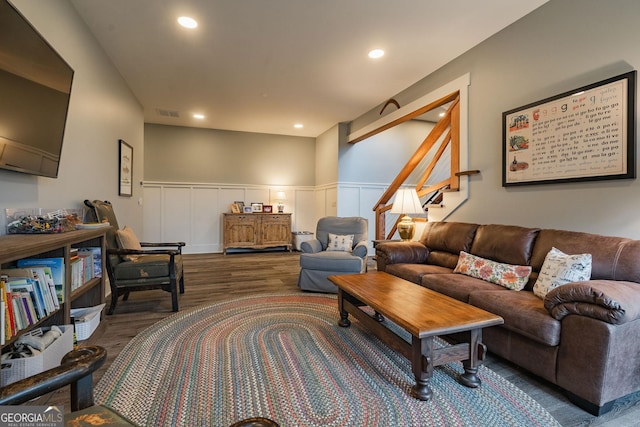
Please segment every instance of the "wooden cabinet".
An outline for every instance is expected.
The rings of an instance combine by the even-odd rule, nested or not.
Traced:
[[[287,250],[291,251],[291,213],[261,213],[239,214],[225,213],[223,220],[223,251],[226,255],[227,248],[262,249],[282,246]]]
[[[17,332],[16,336],[5,342],[5,346],[13,342],[18,336],[38,326],[71,324],[70,309],[98,305],[105,302],[105,283],[104,276],[107,272],[102,268],[103,273],[101,277],[92,278],[76,289],[71,290],[71,255],[73,248],[88,247],[101,247],[101,265],[104,267],[105,255],[105,239],[106,229],[94,229],[78,230],[56,234],[38,234],[28,235],[16,234],[0,236],[0,266],[5,269],[14,266],[17,260],[25,258],[40,258],[59,257],[64,259],[65,271],[65,287],[64,291],[65,299],[58,310],[34,324]]]

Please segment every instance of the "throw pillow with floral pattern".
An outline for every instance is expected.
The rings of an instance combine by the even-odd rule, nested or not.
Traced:
[[[513,290],[522,290],[526,285],[532,270],[531,266],[525,266],[506,264],[486,259],[461,251],[454,273],[459,273],[484,280],[504,287]]]

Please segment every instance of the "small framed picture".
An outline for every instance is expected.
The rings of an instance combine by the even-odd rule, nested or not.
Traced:
[[[271,213],[273,212],[273,208],[272,205],[263,205],[263,212],[266,213]]]
[[[251,204],[252,212],[256,213],[260,213],[263,212],[263,203],[253,202]]]
[[[239,206],[240,213],[241,212],[243,212],[244,208],[244,201],[235,201],[233,202]]]
[[[243,206],[243,212],[246,213],[252,213],[253,211],[252,212],[252,207],[250,206]]]
[[[232,203],[231,205],[231,209],[232,213],[237,214],[242,212],[242,211],[238,203]]]

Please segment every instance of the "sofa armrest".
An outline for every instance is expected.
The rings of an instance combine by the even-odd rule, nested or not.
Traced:
[[[300,248],[302,253],[317,253],[322,251],[322,247],[321,242],[317,239],[311,239],[301,243]]]
[[[544,298],[544,306],[555,319],[560,320],[570,314],[574,314],[591,317],[612,324],[623,324],[640,318],[640,283],[610,280],[590,280],[570,283],[558,287],[550,291]]]
[[[422,243],[415,241],[411,241],[407,242],[387,242],[381,243],[376,246],[376,259],[379,272],[380,271],[385,271],[386,265],[403,263],[414,264],[424,264],[427,260],[429,249]]]
[[[368,241],[364,240],[360,241],[360,243],[359,241],[353,249],[352,253],[357,256],[363,259],[367,256],[368,252]]]

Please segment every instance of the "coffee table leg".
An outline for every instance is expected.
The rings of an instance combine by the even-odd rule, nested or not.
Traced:
[[[429,386],[429,381],[432,377],[433,373],[433,337],[429,337],[421,339],[416,337],[412,337],[412,344],[411,348],[412,354],[412,361],[411,359],[412,368],[416,381],[416,383],[412,390],[412,396],[423,401],[427,401],[431,399],[432,395],[432,391]]]
[[[348,318],[349,314],[344,308],[344,293],[342,289],[338,289],[338,308],[340,315],[340,320],[338,323],[339,326],[344,327],[349,327],[351,323],[349,319]]]
[[[484,346],[481,342],[482,334],[482,330],[480,329],[470,331],[469,354],[469,358],[463,361],[464,373],[460,375],[459,382],[467,387],[476,388],[481,385],[481,381],[477,375],[478,369],[481,364],[481,360],[484,357],[479,357],[479,349]]]

